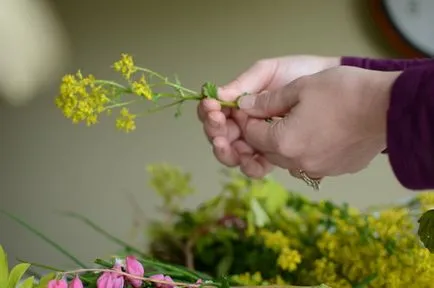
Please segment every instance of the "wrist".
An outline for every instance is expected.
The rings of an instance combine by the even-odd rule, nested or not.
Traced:
[[[325,56],[324,61],[326,67],[324,68],[328,69],[340,66],[341,64],[341,57],[326,57]]]

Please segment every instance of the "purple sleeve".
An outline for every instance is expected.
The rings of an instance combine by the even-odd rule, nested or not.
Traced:
[[[370,70],[387,71],[399,71],[404,70],[408,68],[434,63],[434,59],[427,58],[423,59],[376,59],[356,57],[341,57],[341,65],[348,66],[353,66]]]
[[[390,105],[387,118],[387,143],[389,159],[391,165],[394,173],[402,185],[408,189],[415,190],[434,189],[434,64],[428,65],[418,66],[404,70],[397,79],[392,87]]]

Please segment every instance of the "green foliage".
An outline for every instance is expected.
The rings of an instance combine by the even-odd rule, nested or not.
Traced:
[[[190,267],[217,277],[229,275],[236,285],[265,285],[280,284],[303,285],[319,285],[324,282],[332,287],[352,288],[371,287],[383,287],[381,283],[395,282],[405,286],[410,283],[416,287],[424,287],[434,271],[434,256],[426,256],[413,229],[416,224],[415,214],[422,213],[427,205],[434,204],[434,199],[423,193],[405,203],[371,211],[359,211],[345,203],[340,205],[327,200],[317,202],[311,201],[297,193],[290,192],[277,182],[271,179],[253,180],[231,170],[223,170],[225,180],[218,195],[201,204],[196,210],[191,211],[179,209],[170,213],[170,217],[153,225],[152,242],[149,249],[153,256]],[[433,225],[428,218],[421,218],[420,230]],[[411,268],[421,272],[417,280],[411,280]],[[429,237],[421,238],[427,246]],[[195,261],[186,261],[189,257]]]
[[[207,82],[202,85],[202,95],[208,98],[217,99],[218,95],[217,96],[218,92],[217,86],[213,83],[209,82]]]
[[[8,258],[6,253],[0,244],[0,288],[17,288],[15,287],[23,288],[46,288],[46,286],[36,285],[33,276],[23,279],[24,275],[28,270],[31,265],[27,263],[22,263],[18,264],[9,271],[8,262]]]
[[[148,165],[147,170],[150,176],[150,184],[155,190],[163,199],[165,207],[168,208],[176,209],[180,200],[195,192],[191,184],[191,175],[188,173],[183,173],[178,167],[174,167],[170,165],[166,164],[160,164],[158,165]]]
[[[419,222],[418,234],[421,240],[427,249],[429,249],[431,253],[434,251],[434,209],[433,209],[426,211],[420,218],[418,222]]]

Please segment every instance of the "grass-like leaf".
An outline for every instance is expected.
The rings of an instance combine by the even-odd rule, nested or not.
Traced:
[[[136,253],[142,257],[147,257],[145,253],[144,253],[138,249],[130,245],[124,241],[112,235],[94,222],[88,218],[84,216],[74,212],[61,212],[63,215],[74,218],[82,222],[110,240],[119,245],[122,246],[132,252]]]
[[[26,222],[18,217],[3,210],[0,210],[0,214],[1,213],[5,215],[12,220],[16,222],[37,236],[49,244],[53,247],[72,261],[82,268],[86,268],[85,264],[79,260],[69,252],[58,244],[49,238],[41,232],[34,228]]]

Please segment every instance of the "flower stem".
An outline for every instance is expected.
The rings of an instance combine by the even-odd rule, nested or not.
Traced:
[[[140,67],[134,67],[139,71],[140,71],[148,73],[164,81],[165,84],[172,87],[177,89],[182,90],[187,93],[192,94],[197,94],[197,92],[181,86],[168,80],[167,77],[164,77],[161,75],[160,74],[148,69]]]
[[[115,108],[120,107],[126,106],[135,102],[137,101],[135,100],[131,100],[133,101],[119,103],[108,106],[105,107],[104,110],[111,109]]]
[[[106,80],[95,80],[95,83],[100,84],[106,85],[113,86],[126,91],[128,91],[130,90],[126,87],[118,83],[112,81]]]

